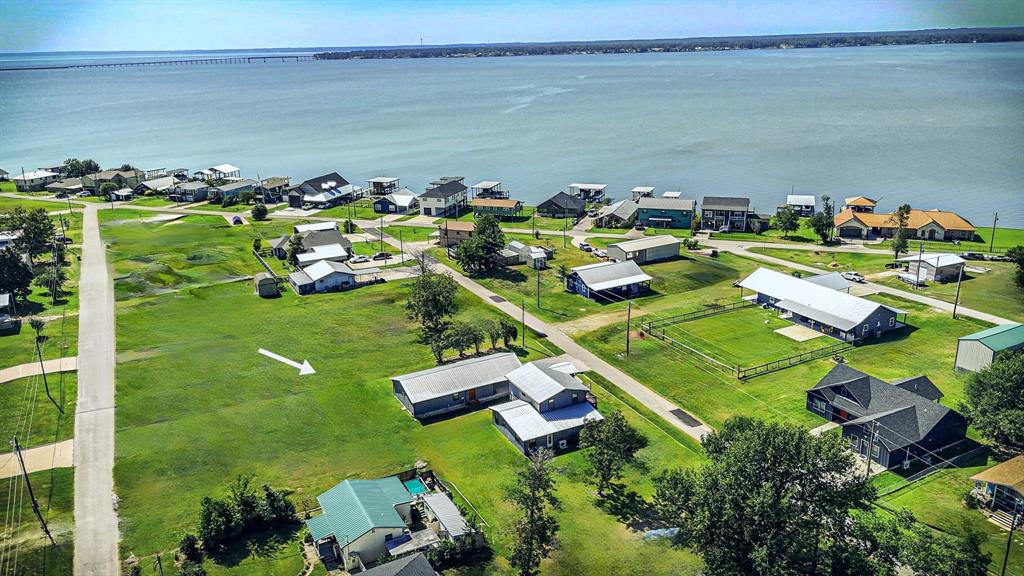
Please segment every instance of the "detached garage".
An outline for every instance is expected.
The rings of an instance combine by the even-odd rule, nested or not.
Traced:
[[[1005,354],[1020,353],[1024,348],[1024,324],[1007,324],[993,327],[986,330],[959,338],[955,362],[955,370],[977,372],[988,366],[999,356]]]

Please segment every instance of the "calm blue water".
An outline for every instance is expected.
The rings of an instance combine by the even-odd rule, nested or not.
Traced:
[[[1024,227],[1024,43],[709,53],[282,63],[0,73],[0,166],[12,172],[58,162],[71,156],[96,158],[103,166],[130,162],[141,167],[201,167],[226,162],[240,166],[245,176],[289,175],[300,180],[334,170],[357,182],[379,175],[396,176],[415,190],[441,175],[465,175],[469,181],[497,178],[517,196],[536,203],[573,181],[605,182],[619,198],[636,184],[683,190],[687,196],[747,195],[759,210],[769,211],[790,192],[881,197],[883,209],[907,201],[915,207],[957,209],[981,226],[990,224],[993,210],[1000,210],[1000,225]]]

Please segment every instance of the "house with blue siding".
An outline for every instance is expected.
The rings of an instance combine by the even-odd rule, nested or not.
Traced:
[[[604,419],[595,406],[596,401],[585,384],[575,376],[546,363],[533,362],[522,366],[507,375],[512,400],[492,407],[492,422],[523,454],[529,454],[542,446],[555,451],[562,451],[577,447],[579,442],[579,432],[587,421]]]
[[[393,393],[407,411],[416,419],[424,419],[509,397],[508,374],[522,365],[514,353],[498,353],[469,359],[408,374],[392,377]]]
[[[636,219],[638,223],[655,228],[690,229],[696,205],[695,200],[682,198],[660,197],[640,197],[637,202],[638,207]]]
[[[837,364],[812,388],[807,390],[806,409],[841,426],[843,438],[849,442],[851,450],[861,458],[868,458],[885,468],[908,467],[917,459],[932,464],[932,453],[966,438],[966,419],[957,412],[940,404],[943,393],[925,376],[917,376],[888,383],[844,364]]]

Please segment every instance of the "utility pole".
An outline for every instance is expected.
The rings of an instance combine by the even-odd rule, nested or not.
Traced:
[[[567,233],[566,235],[567,229],[567,219],[563,219],[563,248],[567,248]]]
[[[867,454],[867,467],[865,476],[865,480],[869,479],[870,477],[873,450],[876,432],[875,431],[875,423],[873,420],[869,439],[869,444]]]
[[[378,231],[380,238],[380,252],[384,253],[384,236],[383,227],[384,229],[383,222],[383,212],[380,218],[380,223]]]
[[[915,278],[915,284],[914,288],[918,289],[921,288],[917,285],[920,283],[920,275],[922,263],[924,247],[923,240],[919,245],[919,254],[918,267],[916,271]]]
[[[539,310],[541,307],[541,270],[537,268],[536,285],[536,304]]]
[[[403,229],[399,228],[400,242],[400,249],[401,253],[400,260],[401,264],[404,264],[404,242],[403,237],[402,230]]]
[[[631,319],[631,300],[627,300],[627,319],[626,342],[626,355],[628,356],[630,352],[630,341]]]
[[[39,344],[39,335],[37,331],[35,339],[35,345],[42,375],[43,377],[45,390],[48,397],[61,414],[65,414],[63,409],[52,396],[49,389],[46,375],[44,362],[41,355],[41,350]]]
[[[162,562],[161,558],[159,554],[157,554],[156,557],[156,563],[160,576],[164,576],[164,573],[162,567]]]
[[[954,301],[953,315],[953,319],[957,318],[956,314],[958,305],[960,292],[961,284],[963,273],[966,263],[963,263],[959,268],[955,300]]]
[[[52,544],[56,543],[46,524],[40,512],[39,507],[33,492],[24,462],[19,444],[15,435],[12,442],[22,473],[31,501],[33,510],[40,524],[41,528]]]
[[[996,224],[998,221],[998,213],[996,210],[994,216],[991,235],[990,242],[990,252],[994,252],[994,243],[996,228]]]
[[[1017,526],[1017,521],[1018,517],[1024,509],[1024,502],[1018,501],[1014,507],[1014,513],[1012,518],[1008,535],[1006,548],[1004,554],[1004,560],[1001,572],[1001,576],[1005,576],[1013,537],[1015,529]]]
[[[526,345],[526,337],[525,314],[525,297],[522,303],[522,345],[525,351]]]

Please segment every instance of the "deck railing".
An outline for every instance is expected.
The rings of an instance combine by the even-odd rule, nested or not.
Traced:
[[[837,354],[854,348],[855,342],[839,342],[824,347],[750,367],[736,367],[736,378],[745,379],[780,370],[817,359]]]

